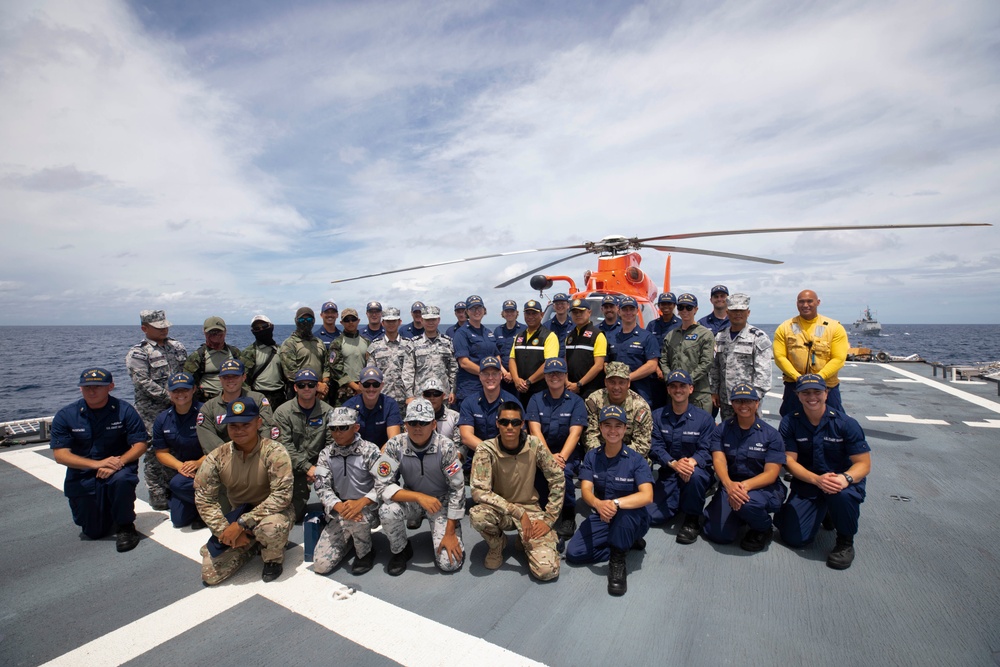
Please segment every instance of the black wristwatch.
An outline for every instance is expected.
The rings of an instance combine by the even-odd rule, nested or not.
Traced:
[[[848,486],[853,485],[855,482],[852,476],[845,472],[840,474],[845,478],[848,483]]]

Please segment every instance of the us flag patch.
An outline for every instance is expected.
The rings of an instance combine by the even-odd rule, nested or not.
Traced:
[[[203,423],[204,419],[204,414],[199,412],[196,418],[196,425],[200,425]]]
[[[461,471],[461,466],[460,461],[456,460],[445,469],[445,473],[450,477]]]
[[[271,439],[277,439],[280,435],[280,429],[276,426],[271,428]]]
[[[221,425],[225,416],[224,414],[222,415],[217,415],[216,418],[216,424]]]

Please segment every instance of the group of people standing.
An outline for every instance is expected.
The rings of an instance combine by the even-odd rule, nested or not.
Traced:
[[[204,583],[215,586],[260,552],[265,582],[281,576],[285,540],[294,522],[302,520],[315,490],[325,525],[316,544],[313,569],[323,575],[354,554],[351,571],[360,575],[375,566],[371,530],[381,524],[391,548],[386,570],[391,575],[402,575],[413,553],[407,534],[428,519],[437,566],[446,572],[461,568],[465,555],[460,522],[466,511],[466,484],[471,490],[470,522],[489,547],[483,564],[491,570],[502,566],[508,532],[516,531],[515,549],[526,553],[531,574],[542,581],[558,577],[561,551],[569,563],[608,562],[608,593],[621,596],[627,589],[626,555],[645,548],[645,532],[681,516],[675,540],[689,545],[702,536],[718,544],[736,541],[748,552],[765,549],[776,526],[783,541],[794,548],[812,542],[823,525],[837,530],[826,564],[839,570],[850,566],[871,456],[860,425],[842,411],[837,374],[847,356],[847,336],[840,322],[819,315],[817,294],[807,289],[797,296],[798,315],[779,326],[773,339],[748,322],[750,297],[717,285],[711,289],[712,313],[696,321],[698,297],[663,293],[656,301],[661,317],[640,327],[636,299],[605,294],[599,318],[592,318],[590,301],[557,294],[552,301],[553,316],[543,324],[541,302],[502,303],[503,324],[491,330],[483,325],[486,305],[477,294],[455,304],[456,326],[441,333],[439,308],[415,301],[405,327],[399,309],[368,302],[365,328],[356,309],[323,303],[318,327],[313,309],[299,308],[293,334],[278,346],[270,318],[257,314],[250,324],[255,341],[243,351],[226,343],[226,323],[215,315],[204,322],[205,343],[190,354],[172,337],[163,310],[139,314],[145,338],[125,358],[136,392],[135,408],[111,396],[112,376],[105,368],[86,369],[80,379],[82,399],[58,412],[51,431],[56,461],[68,467],[65,489],[75,521],[91,539],[115,532],[119,552],[138,545],[134,507],[139,460],[145,452],[144,472],[152,508],[169,511],[174,526],[210,527],[212,535],[202,550]],[[760,401],[771,388],[771,363],[778,365],[785,381],[779,430],[761,419]],[[576,483],[589,512],[578,526]],[[780,478],[783,465],[791,477],[790,492]]]

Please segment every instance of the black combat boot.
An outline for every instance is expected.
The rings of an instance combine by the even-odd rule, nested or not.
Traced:
[[[138,545],[140,538],[136,529],[134,523],[118,526],[116,537],[116,548],[118,552],[126,552],[132,550]]]
[[[827,560],[827,566],[833,569],[840,570],[844,570],[850,567],[854,559],[855,555],[853,544],[853,536],[846,536],[838,533],[836,540],[836,544],[829,554]]]
[[[676,542],[685,545],[694,543],[698,538],[701,528],[700,523],[700,519],[698,515],[687,515],[676,537]]]
[[[612,548],[609,562],[608,577],[608,593],[613,596],[621,596],[625,594],[627,589],[626,551]]]

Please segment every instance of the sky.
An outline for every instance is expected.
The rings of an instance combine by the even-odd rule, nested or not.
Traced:
[[[498,258],[338,284],[329,281],[403,267],[506,251],[584,243],[612,235],[643,237],[720,230],[801,226],[1000,222],[1000,4],[992,0],[848,2],[482,2],[236,2],[7,0],[0,8],[0,325],[137,324],[139,310],[162,308],[175,324],[199,323],[210,314],[246,324],[257,312],[290,324],[297,308],[334,299],[342,309],[376,299],[406,311],[414,299],[441,306],[448,322],[453,302],[475,292],[487,300],[487,321],[498,321],[501,301],[538,298],[526,280],[499,291],[492,286],[571,251]],[[674,252],[671,256],[673,292],[695,292],[707,313],[708,290],[718,282],[751,295],[751,322],[777,322],[794,315],[797,291],[815,289],[824,315],[852,322],[868,304],[884,323],[1000,323],[1000,227],[793,233],[690,239],[676,245],[777,259],[778,266]],[[577,280],[597,263],[590,255],[548,269]],[[667,254],[646,249],[642,265],[659,283]]]

